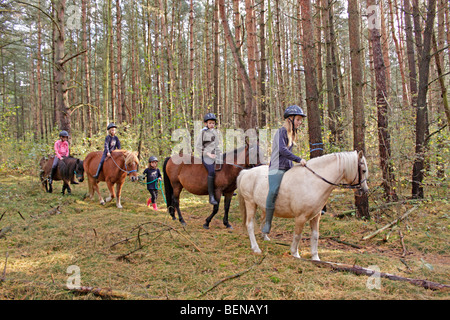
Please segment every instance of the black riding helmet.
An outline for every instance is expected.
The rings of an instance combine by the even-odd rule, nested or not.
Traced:
[[[153,156],[151,156],[148,161],[149,163],[154,161],[158,161],[157,157]]]
[[[303,111],[302,108],[296,105],[292,105],[288,107],[287,107],[284,113],[284,117],[285,119],[291,116],[299,115],[303,117],[306,117],[306,115]]]
[[[67,131],[63,130],[59,133],[60,138],[61,137],[69,137],[69,135]]]
[[[108,130],[112,128],[117,128],[117,126],[113,123],[109,123],[107,127],[107,131]]]
[[[214,113],[207,113],[204,117],[204,122],[207,122],[209,120],[213,120],[217,122],[217,119]]]

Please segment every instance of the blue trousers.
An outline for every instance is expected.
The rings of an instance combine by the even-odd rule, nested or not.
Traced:
[[[287,170],[278,170],[277,169],[269,171],[268,179],[269,181],[269,188],[268,195],[266,199],[266,210],[269,209],[274,209],[276,200],[281,183],[283,177]]]
[[[202,159],[202,162],[205,167],[206,168],[208,172],[208,176],[210,177],[214,177],[215,175],[215,163],[214,159],[208,159],[208,161],[204,162],[206,161]]]

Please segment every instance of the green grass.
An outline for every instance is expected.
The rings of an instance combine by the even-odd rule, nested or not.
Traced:
[[[96,198],[92,200],[86,198],[87,182],[73,187],[73,195],[60,195],[61,183],[56,181],[53,195],[44,192],[36,176],[1,174],[0,179],[0,215],[4,213],[0,223],[0,228],[11,227],[11,231],[0,239],[0,278],[5,270],[6,281],[0,282],[0,299],[101,299],[93,294],[76,294],[64,288],[69,276],[66,271],[69,266],[76,265],[80,268],[81,286],[109,288],[126,293],[133,299],[288,299],[449,299],[448,291],[432,291],[408,283],[381,279],[381,289],[367,289],[367,277],[344,272],[336,272],[290,256],[289,250],[294,224],[293,220],[275,218],[270,242],[265,242],[257,236],[263,255],[251,253],[247,232],[242,226],[237,199],[232,200],[230,220],[234,230],[225,229],[222,223],[223,203],[209,230],[203,230],[202,225],[212,209],[205,197],[200,197],[184,192],[181,201],[182,212],[188,225],[184,228],[169,216],[161,194],[159,200],[160,211],[155,212],[145,206],[149,194],[142,184],[126,182],[123,190],[122,201],[123,209],[117,209],[114,202],[101,206]],[[320,228],[319,256],[325,261],[355,264],[365,267],[376,265],[383,272],[448,284],[450,272],[448,200],[430,200],[418,204],[418,209],[389,233],[389,230],[368,241],[362,241],[362,237],[386,224],[411,208],[413,204],[404,204],[373,213],[374,219],[366,222],[350,216],[339,220],[331,215],[351,209],[353,194],[347,190],[335,190],[329,202],[329,212],[322,217]],[[306,225],[301,243],[301,256],[310,259],[309,238],[310,228]],[[60,205],[60,214],[45,217],[39,216]],[[403,257],[399,229],[403,235],[408,254]],[[356,248],[334,241],[333,237],[360,247]],[[227,277],[240,273],[238,277],[224,281]],[[103,195],[108,194],[102,182],[101,187]],[[224,280],[208,292],[204,293],[220,280]]]

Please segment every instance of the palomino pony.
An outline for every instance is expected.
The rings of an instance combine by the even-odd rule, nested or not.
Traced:
[[[133,152],[125,150],[116,150],[111,153],[111,157],[106,158],[101,172],[97,180],[93,177],[96,173],[102,155],[102,151],[91,152],[86,157],[84,161],[84,168],[88,177],[89,195],[92,200],[95,190],[97,193],[101,204],[104,205],[105,203],[100,193],[98,185],[98,181],[105,181],[109,190],[110,194],[106,199],[107,203],[116,197],[116,204],[117,208],[123,208],[120,201],[121,197],[121,190],[128,174],[132,182],[139,180],[137,171],[139,163],[136,152]],[[116,183],[116,193],[114,190],[114,186]]]
[[[62,193],[64,196],[66,189],[69,194],[71,193],[70,183],[76,184],[74,178],[76,177],[79,182],[83,182],[84,178],[84,174],[83,161],[79,159],[71,157],[65,157],[64,159],[59,161],[56,172],[53,178],[54,181],[63,180],[63,184]],[[52,169],[53,159],[54,161],[54,156],[51,156],[47,159],[43,157],[40,161],[41,172],[40,175],[41,182],[43,186],[48,193],[52,193],[53,189],[52,184],[48,184],[48,177]]]
[[[274,216],[295,219],[295,226],[293,240],[290,249],[292,256],[300,258],[298,248],[304,224],[310,220],[311,232],[311,250],[312,260],[320,260],[318,255],[319,221],[321,216],[320,212],[334,188],[338,186],[358,189],[363,192],[368,192],[367,180],[368,176],[368,170],[366,160],[362,153],[350,152],[335,153],[308,160],[306,167],[296,165],[285,173],[282,180],[275,206]],[[249,235],[252,250],[256,253],[261,253],[254,234],[254,216],[258,205],[263,211],[265,217],[265,208],[268,191],[268,166],[261,166],[248,170],[242,171],[237,180],[241,213]],[[266,233],[264,239],[269,240]]]
[[[206,169],[201,162],[199,164],[195,163],[193,155],[184,155],[180,154],[175,162],[172,156],[165,159],[163,167],[165,191],[168,209],[171,216],[175,221],[175,208],[177,211],[179,220],[182,225],[186,225],[181,213],[179,205],[179,198],[183,187],[189,192],[196,195],[208,195],[207,178],[208,174]],[[232,228],[228,221],[228,216],[231,200],[236,187],[236,178],[242,170],[260,164],[259,146],[250,147],[247,143],[245,146],[223,155],[223,163],[220,170],[216,169],[215,180],[215,198],[219,204],[214,205],[213,212],[207,217],[203,227],[209,230],[209,225],[212,219],[218,211],[221,195],[225,196],[223,224],[228,228]]]

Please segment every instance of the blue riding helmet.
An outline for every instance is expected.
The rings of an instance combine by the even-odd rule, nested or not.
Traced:
[[[207,113],[204,117],[204,122],[207,122],[209,120],[213,120],[217,122],[217,119],[214,113]]]
[[[61,137],[69,137],[69,135],[67,131],[63,130],[59,133],[60,138]]]
[[[285,119],[291,116],[299,115],[303,117],[306,117],[306,115],[303,111],[302,108],[296,105],[292,105],[288,107],[287,107],[284,113],[284,117]]]
[[[158,161],[157,157],[153,156],[151,156],[148,161],[149,163],[154,161]]]

